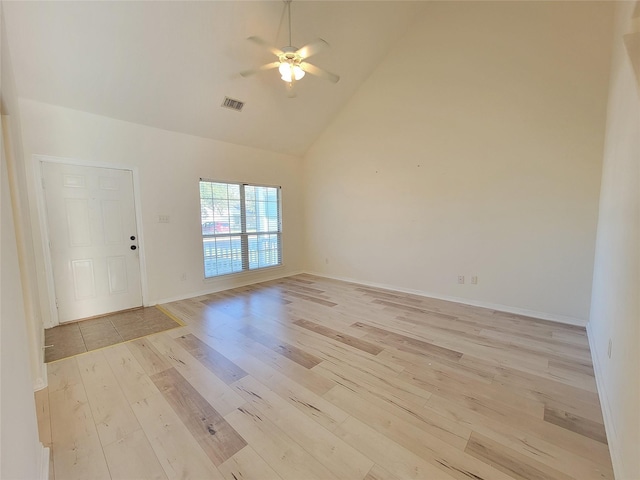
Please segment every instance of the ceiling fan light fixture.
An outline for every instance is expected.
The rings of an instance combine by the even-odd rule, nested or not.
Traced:
[[[281,75],[281,79],[288,83],[292,82],[292,78],[297,81],[303,78],[305,74],[304,70],[298,65],[292,63],[286,62],[282,62],[279,67],[279,72]]]

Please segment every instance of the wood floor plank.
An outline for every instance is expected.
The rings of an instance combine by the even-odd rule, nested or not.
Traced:
[[[550,360],[549,367],[544,378],[560,381],[565,384],[573,386],[590,392],[597,393],[597,387],[594,375],[578,371],[574,368],[567,368],[563,366],[558,366],[558,361]],[[585,360],[581,360],[579,365],[584,365]]]
[[[290,437],[251,406],[245,405],[225,417],[228,422],[237,430],[269,465],[274,470],[285,480],[305,479],[310,480],[328,480],[336,478],[331,472]]]
[[[553,406],[557,404],[562,405],[566,411],[602,423],[602,417],[599,400],[597,393],[592,392],[566,384],[561,381],[549,379],[523,371],[518,371],[505,367],[500,367],[498,372],[494,378],[495,382],[520,393],[537,399],[546,405]]]
[[[305,300],[306,301],[319,304],[326,307],[335,307],[337,304],[333,302],[320,298],[306,294],[301,293],[290,290],[286,290],[282,293],[287,297],[293,297]]]
[[[478,478],[490,480],[507,480],[507,477],[487,464],[477,460],[464,453],[462,449],[441,440],[413,424],[367,402],[360,400],[359,396],[341,386],[337,386],[325,395],[327,399],[338,405],[359,420],[394,442],[421,458],[439,471],[438,475],[433,473],[432,477],[448,476],[461,480],[468,480],[468,478]]]
[[[315,287],[312,283],[303,283],[296,281],[290,281],[293,279],[287,278],[283,279],[280,279],[270,282],[270,285],[283,286],[287,289],[292,289],[296,291],[300,291],[313,294],[322,296],[326,293],[325,289]]]
[[[372,343],[367,342],[355,337],[341,333],[340,332],[324,326],[304,319],[300,319],[293,322],[294,324],[302,327],[319,334],[348,345],[373,355],[379,354],[383,349],[383,348]]]
[[[156,350],[166,358],[180,375],[185,378],[214,409],[223,416],[245,403],[243,399],[226,383],[217,376],[204,364],[187,352],[176,339],[172,339],[167,335],[160,335],[150,339]]]
[[[240,333],[263,345],[277,353],[299,364],[304,367],[309,369],[320,363],[323,360],[302,350],[256,328],[249,326],[240,330]]]
[[[366,371],[361,370],[347,365],[342,365],[338,366],[329,362],[325,362],[312,369],[316,372],[331,380],[336,384],[341,385],[350,390],[354,391],[361,387],[371,392],[375,392],[380,396],[386,398],[390,401],[410,408],[423,406],[431,395],[431,393],[421,388],[396,377],[381,377]]]
[[[169,479],[203,479],[220,480],[224,478],[174,411],[160,392],[147,397],[131,406],[147,437],[155,454]]]
[[[375,459],[376,463],[400,479],[407,479],[420,480],[425,479],[454,480],[452,476],[435,467],[418,456],[399,445],[363,422],[353,417],[349,417],[334,433],[357,449],[369,458]]]
[[[386,300],[376,299],[372,303],[389,307],[403,311],[421,315],[422,316],[433,316],[438,318],[442,318],[448,320],[452,320],[457,318],[455,316],[414,306],[408,305],[404,303],[400,303]]]
[[[562,370],[581,373],[587,376],[595,377],[595,374],[591,360],[583,361],[578,362],[574,360],[549,360],[549,366],[550,370],[553,369]]]
[[[363,480],[400,480],[396,476],[392,474],[380,466],[375,464],[367,474]]]
[[[247,445],[218,467],[226,480],[282,480],[282,478],[257,454],[253,448]]]
[[[327,430],[320,428],[318,424],[252,377],[247,377],[233,384],[235,388],[256,411],[285,431],[287,435],[300,445],[315,458],[323,464],[338,478],[345,480],[356,478],[363,478],[373,465],[372,461],[347,444]]]
[[[389,331],[360,322],[356,322],[353,326],[367,331],[371,336],[380,342],[386,344],[393,346],[401,350],[406,349],[410,351],[426,352],[434,355],[452,360],[457,360],[462,357],[462,353],[446,348],[442,347],[414,338]]]
[[[534,324],[537,326],[545,326],[560,331],[584,333],[586,330],[584,326],[575,325],[537,318],[503,311],[494,310],[490,313],[496,318],[501,318],[506,319],[515,324]]]
[[[500,384],[496,386],[458,375],[451,375],[429,367],[420,369],[412,368],[400,374],[399,378],[421,387],[426,391],[453,400],[471,398],[479,404],[488,405],[494,408],[509,410],[516,409],[538,418],[542,418],[544,407],[542,403],[529,400],[506,389],[501,389]]]
[[[192,435],[214,464],[218,466],[246,446],[246,442],[226,421],[197,391],[192,385],[173,368],[152,375],[151,379]]]
[[[107,349],[103,350],[104,355],[112,370],[123,392],[130,404],[135,403],[151,395],[158,393],[157,389],[145,371],[126,345],[120,344]]]
[[[135,416],[110,367],[102,351],[95,351],[76,358],[100,439],[103,446],[107,445],[121,439],[140,428]]]
[[[230,384],[244,377],[247,373],[225,357],[217,352],[192,334],[187,334],[176,339],[176,342],[182,346],[193,356],[224,382]]]
[[[133,355],[143,368],[148,375],[156,374],[168,369],[171,368],[171,364],[159,354],[152,345],[148,338],[143,338],[126,343],[127,346]]]
[[[60,361],[56,370],[59,373],[64,372],[64,386],[54,391],[49,394],[52,432],[52,451],[54,458],[54,470],[56,478],[68,480],[85,480],[90,478],[95,480],[110,479],[110,475],[93,418],[89,403],[75,358]]]
[[[544,420],[564,428],[593,439],[602,443],[607,444],[606,431],[604,425],[584,418],[577,415],[573,415],[560,409],[550,407],[546,407],[544,413]]]
[[[481,460],[491,464],[501,471],[519,480],[568,480],[572,478],[559,472],[555,471],[541,463],[529,459],[523,455],[520,455],[504,446],[485,437],[477,433],[473,433],[465,450],[465,452]]]
[[[431,409],[448,418],[459,422],[488,437],[499,439],[525,454],[531,454],[537,457],[545,456],[548,460],[567,463],[568,469],[573,464],[591,464],[604,473],[605,478],[610,478],[612,471],[608,449],[604,444],[549,423],[535,419],[528,415],[518,415],[517,411],[507,411],[482,407],[469,398],[466,402],[454,402],[434,394],[424,407]],[[587,476],[592,475],[591,469]]]
[[[301,308],[298,304],[293,303],[287,307],[287,313],[293,318],[303,318],[336,330],[348,332],[352,336],[359,338],[367,333],[356,329],[348,329],[348,327],[354,323],[363,319],[363,317],[354,315],[337,309],[332,310],[330,317],[323,312],[315,310]]]
[[[458,317],[454,322],[448,319],[430,316],[426,318],[424,315],[408,313],[394,317],[399,321],[428,331],[447,335],[456,334],[464,337],[477,336],[482,329],[482,326],[470,321],[462,320]]]
[[[399,417],[428,432],[443,441],[462,449],[466,444],[470,434],[470,429],[446,418],[432,411],[428,411],[423,408],[425,402],[422,396],[419,402],[408,401],[402,396],[398,396],[399,389],[384,390],[357,377],[346,377],[335,372],[327,372],[336,376],[336,381],[345,388],[355,393],[363,400]],[[322,365],[315,368],[321,369]]]
[[[324,399],[313,391],[296,382],[286,375],[264,363],[254,357],[236,349],[227,347],[219,347],[231,358],[240,365],[255,378],[268,385],[270,389],[306,415],[330,431],[345,420],[349,416],[343,411]]]
[[[219,330],[213,333],[198,335],[200,339],[216,350],[233,360],[236,364],[241,365],[240,359],[246,356],[254,357],[266,365],[288,377],[295,382],[320,395],[331,389],[336,383],[308,369],[267,347],[235,331]],[[227,355],[229,349],[237,353]]]
[[[66,359],[47,365],[47,374],[49,395],[57,391],[66,389],[77,384],[82,384],[82,380],[78,368],[77,362],[73,359]]]
[[[558,358],[565,357],[571,359],[590,359],[589,350],[588,345],[578,345],[571,343],[566,343],[550,337],[539,338],[533,335],[515,332],[503,331],[491,328],[483,328],[478,334],[480,337],[487,338],[510,345],[515,346],[527,351],[534,351],[547,354],[553,358]],[[559,346],[563,347],[560,349],[556,348]]]
[[[334,342],[326,338],[311,334],[307,335],[306,332],[298,335],[296,342],[299,347],[309,351],[318,357],[323,359],[323,363],[331,363],[339,366],[347,364],[361,371],[371,375],[387,378],[392,378],[396,377],[404,370],[404,366],[398,364],[382,356],[382,353],[375,356],[371,355],[338,342]]]
[[[395,376],[405,368],[381,357],[380,354],[373,355],[344,343],[316,333],[300,326],[295,323],[296,319],[291,323],[272,318],[264,318],[254,319],[249,320],[263,329],[280,331],[280,335],[284,336],[295,346],[323,360],[339,364],[347,363],[380,375],[389,376]]]
[[[398,350],[391,347],[386,347],[381,353],[377,355],[377,359],[384,359],[403,367],[398,372],[405,371],[408,369],[420,369],[430,367],[438,370],[455,372],[456,375],[467,377],[487,384],[491,384],[495,374],[490,371],[472,364],[461,364],[462,360],[454,361],[444,359],[436,357],[428,357]]]
[[[373,319],[363,322],[380,330],[372,331],[370,337],[377,333],[384,334],[385,331],[391,331],[395,334],[424,341],[430,344],[436,344],[441,347],[461,353],[476,354],[485,357],[499,359],[517,364],[527,365],[533,368],[547,367],[549,361],[541,352],[530,352],[516,349],[502,342],[478,336],[478,331],[462,331],[455,335],[441,329],[431,329],[427,324],[417,329],[415,324],[408,326],[404,316],[389,317],[390,313],[383,320]],[[449,327],[460,320],[449,321]],[[413,349],[413,350],[424,354],[425,350]],[[409,344],[404,347],[410,349]]]
[[[560,341],[577,345],[581,345],[587,347],[589,344],[587,335],[586,330],[578,331],[565,331],[557,329],[554,329],[551,334],[551,337]]]
[[[116,441],[104,447],[104,451],[112,480],[128,480],[135,479],[166,480],[167,477],[163,469],[142,429],[138,429],[130,433]]]

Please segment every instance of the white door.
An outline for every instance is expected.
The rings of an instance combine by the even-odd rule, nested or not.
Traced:
[[[132,172],[125,170],[80,166],[49,162],[42,163],[51,257],[58,315],[60,323],[141,306],[142,298]]]

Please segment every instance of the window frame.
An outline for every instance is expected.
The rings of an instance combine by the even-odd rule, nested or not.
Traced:
[[[244,274],[271,268],[281,267],[283,265],[282,244],[282,187],[278,185],[273,185],[231,181],[224,181],[201,177],[198,184],[198,190],[200,206],[200,232],[202,239],[202,253],[203,277],[205,281],[232,275]],[[213,184],[223,184],[227,186],[238,186],[240,193],[240,232],[231,232],[231,223],[229,223],[229,231],[220,233],[215,232],[216,221],[214,220],[214,232],[206,235],[203,230],[202,215],[203,204],[202,187],[202,182]],[[269,188],[276,190],[277,222],[277,229],[262,231],[247,231],[247,209],[245,187]],[[208,258],[205,254],[205,239],[231,238],[232,237],[240,237],[240,249],[242,266],[241,270],[231,271],[223,273],[217,273],[211,276],[207,276],[207,268],[206,263]],[[277,239],[277,263],[263,266],[251,267],[250,248],[250,237],[254,236],[257,238],[265,235],[275,235]]]

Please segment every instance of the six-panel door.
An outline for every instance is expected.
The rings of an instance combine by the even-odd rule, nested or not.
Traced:
[[[43,162],[43,173],[52,265],[59,319],[61,323],[141,306],[142,298],[140,279],[139,247],[135,213],[132,172],[127,170],[90,167],[48,162]]]

